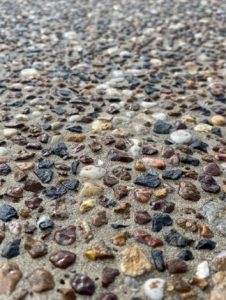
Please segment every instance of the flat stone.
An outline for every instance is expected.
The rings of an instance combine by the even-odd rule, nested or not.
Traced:
[[[82,168],[79,175],[80,175],[80,177],[91,179],[96,180],[94,179],[99,179],[103,178],[106,172],[106,170],[104,168],[98,167],[91,165],[87,166],[86,166]]]
[[[150,170],[149,171],[145,173],[146,174],[140,176],[136,178],[134,182],[135,184],[144,186],[152,188],[157,188],[161,183],[161,179],[160,181],[159,176],[157,172]]]
[[[97,196],[101,194],[103,192],[103,188],[92,183],[86,182],[85,182],[80,192],[80,196],[85,197]]]
[[[157,120],[154,124],[153,130],[155,133],[162,134],[169,134],[170,130],[172,126],[172,125],[161,120]]]
[[[0,204],[0,220],[5,221],[3,222],[8,222],[12,220],[14,218],[18,218],[18,216],[17,212],[14,207],[13,207],[10,205],[6,204],[2,204],[1,206]]]
[[[106,267],[104,267],[102,271],[102,277],[101,282],[103,287],[106,288],[112,283],[114,282],[117,276],[119,276],[120,273],[118,269]]]
[[[89,259],[91,260],[104,259],[111,259],[115,257],[110,247],[106,246],[106,244],[102,241],[101,240],[98,244],[94,244],[89,250],[85,251],[84,256]]]
[[[188,271],[188,269],[187,265],[183,260],[177,259],[172,259],[174,260],[169,260],[167,263],[167,268],[169,272],[169,273],[173,274],[178,273],[183,273]]]
[[[112,161],[127,162],[128,163],[132,161],[133,161],[133,157],[131,156],[126,152],[116,149],[111,149],[108,153],[108,158],[111,162]]]
[[[54,236],[54,240],[60,245],[67,246],[73,244],[75,242],[76,238],[75,226],[71,225],[66,227],[65,227],[56,231],[55,230]]]
[[[3,133],[4,137],[5,137],[9,139],[16,135],[18,131],[16,130],[18,129],[10,128],[6,128],[8,129],[3,129]]]
[[[32,237],[27,236],[25,242],[24,241],[24,246],[25,250],[27,250],[30,255],[33,259],[41,257],[47,254],[48,250],[47,244],[40,240],[33,239]]]
[[[29,274],[28,279],[29,281],[33,292],[37,292],[38,293],[46,291],[53,289],[55,284],[54,281],[53,275],[47,270],[43,268],[36,268],[38,269],[34,269],[30,275]]]
[[[210,273],[209,266],[207,261],[204,261],[200,263],[197,266],[196,277],[199,279],[204,279],[209,277]]]
[[[164,237],[165,240],[169,245],[177,247],[185,247],[191,244],[192,242],[192,240],[186,238],[176,231],[175,229],[171,229]]]
[[[18,283],[22,277],[22,273],[18,266],[15,262],[5,261],[0,267],[0,295],[2,295],[4,294],[8,296],[11,295],[14,290],[15,290]]]
[[[170,138],[174,143],[179,144],[186,144],[190,143],[192,139],[192,135],[187,131],[182,129],[174,131],[170,134]]]
[[[17,239],[12,241],[11,241],[4,245],[4,247],[2,249],[1,256],[6,258],[9,259],[10,259],[19,255],[20,253],[20,245],[21,239]]]
[[[152,266],[150,262],[143,252],[140,248],[136,246],[132,246],[127,248],[122,251],[122,259],[120,264],[120,268],[122,272],[126,275],[133,277],[139,276],[145,273],[150,271],[152,268]]]
[[[200,193],[197,188],[192,182],[188,181],[182,181],[181,183],[180,181],[179,189],[178,193],[183,199],[191,201],[197,201],[201,198]]]
[[[204,174],[200,175],[198,179],[201,184],[202,189],[207,192],[212,193],[218,193],[220,191],[220,187],[212,176],[207,174]]]
[[[147,232],[148,231],[142,230],[135,230],[133,234],[134,239],[138,242],[154,248],[154,247],[158,247],[163,245],[163,244],[162,240],[156,237],[155,237]]]

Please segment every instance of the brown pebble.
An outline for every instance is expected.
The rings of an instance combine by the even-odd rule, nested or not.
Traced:
[[[169,272],[169,273],[173,274],[178,273],[182,273],[187,272],[188,268],[186,263],[182,260],[178,259],[172,259],[167,262],[167,268]]]
[[[30,275],[28,277],[32,290],[32,291],[40,293],[41,292],[53,289],[55,284],[54,285],[54,280],[53,276],[50,272],[43,268],[36,268],[38,269],[34,269]]]
[[[102,276],[101,283],[102,281],[102,286],[106,288],[107,287],[112,283],[116,280],[114,279],[121,273],[117,270],[119,269],[117,269],[106,267],[102,270]]]
[[[142,203],[145,203],[149,201],[152,195],[152,191],[150,189],[146,188],[139,188],[134,191],[135,200]]]
[[[68,267],[74,263],[76,258],[75,254],[69,251],[68,251],[60,250],[62,251],[55,252],[50,255],[49,259],[52,264],[56,267],[63,269],[67,268]]]
[[[75,230],[75,226],[72,225],[58,230],[54,233],[54,239],[58,244],[66,246],[66,245],[70,245],[74,243],[76,238]]]
[[[193,201],[198,201],[200,198],[200,193],[197,188],[192,182],[188,181],[182,181],[179,186],[179,190],[178,192],[181,197],[186,200]]]
[[[25,241],[24,243],[24,247],[28,252],[32,258],[38,258],[43,256],[47,254],[48,251],[47,244],[46,245],[43,241],[37,240],[36,240],[28,236]]]
[[[22,273],[19,268],[17,264],[13,262],[7,261],[0,266],[0,294],[10,295],[15,289],[22,276]]]

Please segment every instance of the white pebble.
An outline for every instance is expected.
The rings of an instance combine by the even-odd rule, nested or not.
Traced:
[[[192,136],[188,131],[184,130],[180,129],[182,130],[177,130],[173,132],[170,134],[170,138],[174,143],[179,144],[186,144],[190,142],[191,142],[192,138]]]
[[[143,101],[142,103],[141,101],[141,106],[144,108],[151,108],[157,105],[159,103],[155,102],[151,102]]]
[[[80,121],[81,120],[81,116],[79,115],[73,115],[68,118],[68,122],[73,122]]]
[[[198,264],[197,268],[196,277],[199,279],[204,279],[208,277],[209,277],[210,273],[208,263],[207,261],[205,261],[201,262],[200,264]]]
[[[86,166],[81,169],[80,174],[81,177],[92,179],[100,179],[105,175],[106,171],[104,168],[93,166],[95,165],[88,165],[90,166]]]
[[[21,121],[28,121],[29,119],[29,117],[27,115],[23,114],[19,114],[15,116],[15,119]]]
[[[0,156],[5,156],[9,154],[9,149],[5,147],[0,147]]]
[[[10,138],[16,134],[17,133],[17,129],[11,128],[6,128],[8,129],[3,129],[3,134],[6,138]]]
[[[156,112],[158,113],[153,113],[152,116],[153,119],[158,120],[166,120],[167,117],[165,113],[161,112]]]
[[[21,71],[21,76],[25,78],[30,78],[35,77],[39,75],[39,73],[36,69],[30,68],[26,69],[25,69]]]
[[[135,160],[137,158],[142,154],[142,149],[139,145],[135,144],[129,149],[129,152]]]
[[[164,280],[160,278],[153,278],[149,279],[144,283],[143,288],[145,295],[149,298],[147,299],[155,300],[159,300],[163,299],[164,293],[165,280]]]

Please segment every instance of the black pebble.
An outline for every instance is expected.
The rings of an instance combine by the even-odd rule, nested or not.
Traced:
[[[161,183],[161,181],[157,172],[150,170],[148,172],[143,175],[140,176],[135,179],[134,183],[142,186],[146,186],[149,187],[154,188],[158,187]]]
[[[44,169],[35,169],[34,172],[37,177],[44,183],[47,183],[51,181],[53,177],[53,173],[54,174],[52,170]]]
[[[157,232],[159,232],[163,227],[164,226],[168,226],[172,225],[173,221],[171,217],[168,214],[156,213],[153,215],[152,222],[152,231]]]
[[[158,120],[154,125],[153,131],[156,133],[161,134],[169,134],[170,132],[170,128],[171,130],[172,125],[161,120]]]
[[[203,239],[204,240],[200,240],[197,244],[195,248],[199,250],[206,249],[211,250],[215,249],[216,245],[216,243],[215,242],[211,240]]]
[[[187,261],[189,260],[193,260],[194,258],[194,257],[191,251],[186,249],[187,250],[183,250],[180,252],[179,253],[177,257],[180,259]]]
[[[2,257],[4,257],[8,259],[18,256],[20,253],[20,245],[21,239],[17,239],[13,241],[6,244],[2,250],[2,254],[1,252]]]
[[[179,169],[174,169],[176,170],[164,170],[162,174],[162,178],[165,179],[176,180],[180,178],[182,176],[183,172],[183,171]]]
[[[61,197],[65,194],[67,193],[67,188],[63,185],[60,184],[55,186],[50,186],[46,187],[46,188],[43,192],[44,195],[46,195],[46,197],[53,199],[57,199]]]
[[[165,235],[164,238],[167,243],[172,246],[179,247],[185,247],[189,245],[193,242],[192,240],[188,239],[183,236],[178,232],[174,229],[171,229],[170,232]]]
[[[159,250],[152,250],[152,252],[151,252],[155,267],[157,271],[162,272],[165,270],[165,264],[163,256],[163,251]]]
[[[60,157],[64,157],[64,156],[68,155],[67,146],[63,143],[59,143],[52,145],[50,149],[50,151],[51,153],[56,155]]]

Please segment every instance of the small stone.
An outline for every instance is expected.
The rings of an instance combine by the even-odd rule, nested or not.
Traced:
[[[160,278],[151,278],[147,280],[146,280],[143,286],[144,293],[147,298],[153,300],[162,300],[164,296],[164,294],[165,280],[164,280]]]
[[[102,271],[102,277],[101,282],[103,287],[106,288],[112,283],[114,282],[117,276],[119,276],[120,272],[119,273],[118,269],[111,268],[107,267],[103,267],[105,268]]]
[[[121,271],[126,275],[133,277],[139,276],[145,273],[150,271],[152,267],[150,262],[140,248],[136,246],[132,246],[127,248],[122,251],[122,259],[120,265]]]
[[[25,183],[24,188],[24,190],[31,192],[32,192],[36,193],[41,191],[44,187],[42,185],[39,181],[35,181],[35,180],[28,179]]]
[[[47,254],[48,250],[47,243],[46,245],[43,241],[37,240],[36,240],[28,236],[27,235],[25,242],[24,241],[24,246],[25,250],[27,250],[31,257],[35,259],[43,256]]]
[[[211,175],[203,174],[204,175],[200,175],[198,179],[201,184],[202,189],[207,192],[214,193],[218,193],[220,191],[220,187],[215,180]]]
[[[2,251],[1,256],[6,258],[9,259],[10,259],[19,255],[20,253],[20,245],[21,239],[16,239],[16,240],[9,242],[3,247]]]
[[[42,230],[51,229],[54,227],[54,222],[50,219],[48,215],[41,215],[38,220],[37,223],[38,227]]]
[[[192,182],[186,181],[182,181],[181,183],[180,181],[179,189],[178,193],[183,199],[191,201],[198,201],[200,198],[200,193],[197,188]]]
[[[9,165],[4,163],[2,164],[0,164],[0,176],[7,176],[10,172],[11,174],[11,169]]]
[[[43,268],[38,268],[34,270],[33,271],[28,277],[28,279],[29,281],[33,292],[38,292],[38,293],[50,290],[54,288],[54,280],[53,276],[50,272]]]
[[[65,300],[76,300],[76,297],[74,291],[70,288],[61,288],[57,289],[57,293],[58,291],[62,296],[62,298],[60,299]]]
[[[216,125],[217,126],[222,126],[226,124],[226,121],[224,117],[220,115],[216,115],[212,117],[211,120],[212,124]]]
[[[153,130],[155,133],[162,134],[169,134],[170,130],[172,126],[172,125],[161,120],[157,120],[154,125]]]
[[[180,179],[183,173],[183,171],[179,169],[174,169],[176,170],[164,170],[162,174],[162,178],[165,179],[172,180],[176,180]]]
[[[55,143],[57,144],[53,144],[50,149],[51,153],[58,156],[63,158],[63,157],[68,155],[67,146],[63,143]]]
[[[95,290],[95,286],[94,282],[90,277],[83,274],[77,273],[71,281],[71,285],[75,292],[81,295],[84,295],[91,296],[94,294]]]
[[[9,153],[9,149],[6,147],[0,147],[0,156],[7,156]]]
[[[61,250],[62,251],[55,252],[50,255],[49,260],[55,267],[62,269],[64,269],[68,267],[74,263],[76,258],[75,254],[74,253],[69,251]]]
[[[9,187],[6,191],[6,195],[17,199],[20,198],[24,197],[23,196],[23,188],[22,186],[19,186],[15,187]]]
[[[174,259],[167,262],[167,268],[169,272],[169,273],[173,274],[178,273],[182,273],[187,272],[188,268],[186,263],[182,260],[178,259]]]
[[[200,235],[205,238],[209,238],[213,237],[213,233],[208,226],[204,224],[200,224],[199,227]]]
[[[75,226],[71,225],[64,228],[57,230],[54,235],[54,240],[60,245],[66,246],[70,245],[74,243],[76,239]]]
[[[121,232],[116,234],[112,236],[111,240],[114,245],[119,246],[124,246],[126,243],[129,237],[129,233],[125,231],[123,232]]]
[[[8,296],[14,291],[18,283],[22,277],[22,273],[19,268],[17,264],[14,262],[5,261],[0,267],[0,293],[1,295],[4,294]]]
[[[157,172],[150,170],[148,172],[143,175],[140,176],[135,179],[134,183],[140,185],[152,188],[156,188],[161,184],[161,180],[160,180]]]
[[[226,251],[223,251],[221,252],[217,255],[216,255],[212,261],[213,265],[215,270],[220,271],[226,271]]]
[[[67,189],[64,185],[60,184],[59,185],[53,186],[47,186],[43,192],[43,193],[46,197],[51,199],[54,200],[60,198],[67,193]]]
[[[98,242],[100,243],[94,245],[88,250],[84,253],[84,256],[89,259],[91,260],[104,259],[110,259],[114,258],[114,255],[112,251],[109,247],[107,247],[103,241]]]
[[[23,69],[20,74],[21,74],[21,76],[25,79],[29,79],[35,77],[36,77],[40,74],[39,73],[36,69],[32,68],[27,68],[29,69]]]
[[[206,153],[207,152],[208,144],[204,142],[200,141],[202,140],[197,139],[196,140],[191,143],[193,144],[190,144],[190,146],[192,149],[199,150]]]
[[[169,245],[177,247],[185,247],[191,244],[192,242],[192,240],[186,238],[176,231],[175,229],[171,229],[164,237],[165,240]]]
[[[92,129],[96,131],[111,130],[113,127],[111,122],[103,120],[95,120],[92,124]]]
[[[196,158],[192,156],[188,155],[184,156],[182,156],[180,157],[180,161],[185,164],[188,164],[194,166],[198,166],[200,163],[199,159]]]
[[[111,187],[118,183],[120,181],[114,177],[109,175],[105,175],[103,179],[103,182],[106,186]]]
[[[173,221],[171,217],[170,216],[166,214],[157,213],[153,215],[152,220],[152,231],[157,232],[161,231],[161,230],[164,226],[168,226],[172,225]]]
[[[187,249],[185,249],[178,253],[178,258],[186,261],[193,260],[194,258],[194,257],[191,251]]]
[[[108,159],[111,161],[128,162],[126,163],[133,161],[133,157],[131,156],[126,152],[116,149],[111,149],[108,153]]]
[[[106,211],[105,210],[97,212],[97,214],[96,215],[92,217],[92,224],[97,227],[99,227],[108,223],[108,220],[106,215]]]
[[[210,295],[210,300],[226,300],[226,283],[225,285],[226,277],[226,272],[221,271],[216,273],[215,273],[212,278],[214,283],[214,288],[211,290]]]
[[[146,168],[148,169],[153,167],[159,169],[165,169],[166,165],[162,160],[158,159],[156,159],[148,157],[144,157],[143,159],[142,157],[142,161],[145,167]]]
[[[20,163],[16,163],[16,167],[21,170],[24,171],[33,169],[35,167],[35,163],[33,162],[22,162]]]
[[[211,250],[215,249],[216,245],[217,244],[213,241],[206,239],[202,239],[204,240],[200,240],[197,244],[195,248],[199,250],[208,249],[206,250]]]
[[[42,169],[38,169],[34,170],[35,175],[44,183],[47,183],[51,181],[53,177],[53,172],[52,170]]]
[[[96,200],[94,199],[86,199],[88,200],[84,200],[81,204],[79,208],[80,213],[82,213],[82,214],[90,210],[94,207],[96,206]]]
[[[105,169],[100,167],[96,167],[92,165],[88,165],[90,166],[86,166],[82,168],[79,175],[84,178],[93,179],[100,179],[105,176],[106,171]]]
[[[5,221],[3,222],[8,222],[12,220],[14,218],[18,218],[18,216],[17,212],[14,207],[13,207],[10,205],[6,204],[2,204],[1,206],[0,204],[0,220]]]
[[[78,134],[74,134],[66,135],[65,137],[65,141],[68,142],[74,142],[79,143],[83,142],[86,138],[86,136],[82,134],[76,133]]]
[[[104,190],[100,187],[92,183],[86,182],[85,182],[80,192],[80,196],[85,197],[97,196],[101,194],[103,191]]]
[[[146,188],[137,188],[139,189],[135,189],[134,194],[135,200],[141,203],[145,203],[149,201],[151,197],[152,193],[152,191],[150,189]]]
[[[178,293],[183,296],[184,294],[189,292],[191,290],[191,286],[179,275],[171,275],[170,278],[167,283],[167,290],[171,292],[174,291]],[[181,299],[183,299],[182,297]]]
[[[182,129],[174,131],[170,134],[170,138],[174,143],[179,144],[188,144],[190,143],[192,139],[192,135],[187,131]]]
[[[165,264],[163,256],[163,251],[159,250],[152,250],[151,255],[152,253],[152,257],[154,264],[154,265],[157,271],[162,272],[165,270]]]
[[[203,170],[205,174],[213,176],[220,176],[222,172],[221,171],[220,167],[215,163],[211,163],[207,164],[206,166],[204,166]]]
[[[149,246],[155,248],[153,247],[158,247],[163,245],[163,241],[153,236],[146,231],[144,230],[136,230],[133,234],[134,239],[138,242]]]
[[[204,279],[209,277],[210,273],[210,272],[209,268],[208,263],[207,261],[204,261],[200,263],[197,266],[196,277],[199,279]]]
[[[3,133],[4,137],[9,138],[10,138],[16,135],[17,133],[17,129],[11,128],[6,128],[8,129],[3,129]]]
[[[201,124],[197,124],[194,128],[195,131],[200,132],[207,132],[211,131],[212,127],[212,126],[208,124],[200,123]]]
[[[162,198],[166,197],[167,193],[167,189],[165,188],[160,188],[156,190],[155,189],[153,193],[156,198]]]
[[[149,223],[151,221],[151,217],[149,213],[146,211],[137,211],[135,214],[135,223],[140,224],[138,225],[143,225]]]
[[[163,212],[164,213],[170,213],[174,210],[175,206],[176,205],[172,202],[164,200],[157,200],[159,201],[154,201],[150,204],[153,210],[159,210]]]

